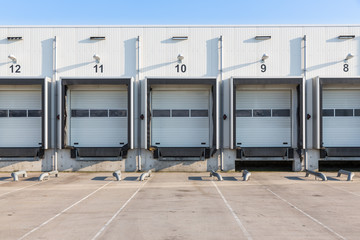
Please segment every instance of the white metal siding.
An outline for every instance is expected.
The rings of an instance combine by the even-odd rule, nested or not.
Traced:
[[[270,110],[277,109],[290,109],[290,117],[236,117],[236,145],[242,147],[291,147],[291,90],[257,91],[249,91],[251,90],[242,91],[236,90],[236,110],[257,110],[266,109]]]
[[[42,117],[0,117],[0,147],[40,147],[42,142]],[[0,110],[42,110],[41,97],[41,91],[39,86],[39,90],[26,90],[24,86],[23,90],[0,90]]]
[[[330,117],[323,116],[323,146],[328,147],[360,147],[360,116],[328,116]],[[323,90],[323,109],[360,109],[360,90]]]
[[[118,147],[122,146],[128,142],[128,116],[124,117],[71,117],[70,126],[71,131],[70,136],[70,142],[72,146],[85,147]],[[71,90],[70,107],[72,109],[96,110],[99,109],[121,109],[128,110],[127,97],[127,91],[109,90]],[[127,116],[129,113],[127,110]]]
[[[152,130],[151,134],[152,138],[152,145],[163,147],[210,147],[209,135],[210,133],[209,129],[210,127],[209,117],[211,113],[209,108],[210,94],[210,90],[202,91],[190,91],[192,90],[184,91],[178,91],[152,90],[152,110],[156,109],[163,110],[190,110],[208,110],[208,117],[153,117],[151,122]]]

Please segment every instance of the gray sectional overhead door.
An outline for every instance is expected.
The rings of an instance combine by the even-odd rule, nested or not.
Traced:
[[[292,138],[291,131],[292,120],[291,99],[291,90],[236,90],[236,147],[290,147]]]
[[[323,147],[360,147],[360,90],[336,90],[324,89],[323,92],[322,111],[323,121]]]
[[[210,102],[210,90],[183,90],[179,91],[171,90],[159,90],[153,89],[151,97],[152,114],[151,137],[152,145],[159,147],[210,147]]]
[[[0,90],[0,147],[42,147],[42,97],[41,86],[16,86],[10,87],[3,86]]]
[[[70,90],[70,123],[70,142],[71,146],[80,147],[120,147],[128,143],[128,100],[127,89],[116,86],[104,89],[100,88],[89,90],[90,89],[83,90],[78,86]]]

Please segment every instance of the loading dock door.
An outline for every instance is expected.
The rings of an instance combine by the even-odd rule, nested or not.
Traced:
[[[291,90],[236,90],[236,147],[291,147],[291,141],[292,137],[291,132]]]
[[[14,86],[13,90],[10,88],[4,89],[0,88],[0,147],[42,147],[42,100],[41,87],[29,86]]]
[[[323,120],[323,147],[360,147],[360,90],[332,90],[328,89],[323,91],[323,108],[322,112]]]
[[[210,118],[211,114],[210,109],[210,90],[188,90],[184,91],[166,90],[157,90],[153,87],[151,94],[151,130],[151,144],[158,147],[210,147]]]
[[[128,143],[128,102],[127,91],[125,88],[121,89],[117,86],[112,86],[111,89],[104,90],[98,89],[100,90],[81,90],[81,86],[71,87],[74,89],[70,89],[70,97],[69,101],[70,106],[70,110],[68,114],[70,114],[70,142],[71,146],[80,147],[121,147]]]

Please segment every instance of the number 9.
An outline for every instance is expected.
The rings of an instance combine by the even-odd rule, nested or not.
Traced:
[[[261,72],[266,72],[266,65],[265,64],[261,64]]]

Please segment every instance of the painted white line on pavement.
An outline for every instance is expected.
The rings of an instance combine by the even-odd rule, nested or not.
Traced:
[[[92,239],[93,240],[94,240],[100,236],[101,234],[111,223],[120,213],[127,205],[136,195],[144,186],[149,180],[148,180],[139,187],[135,192],[122,206],[112,217],[97,233]]]
[[[248,240],[252,240],[252,238],[251,236],[242,223],[234,211],[225,198],[219,189],[214,181],[212,181],[212,183],[216,189],[223,200],[225,204],[232,214],[243,233]]]
[[[5,195],[13,193],[24,189],[29,187],[37,185],[43,182],[37,182],[37,183],[27,186],[21,188],[8,192],[1,194],[0,193],[0,197]]]
[[[278,198],[292,207],[300,212],[304,215],[311,219],[312,220],[326,229],[337,236],[337,237],[341,239],[346,240],[346,238],[336,232],[329,227],[324,224],[318,220],[308,214],[283,198],[268,188],[265,189],[270,192]]]
[[[75,206],[88,198],[111,183],[114,181],[111,181],[103,185],[91,193],[75,203],[65,209],[51,218],[46,221],[37,227],[33,229],[24,235],[20,238],[19,239],[19,240],[23,239],[47,224],[55,219],[67,211]]]
[[[10,181],[2,181],[1,180],[0,185],[3,184],[12,182],[14,181],[12,181],[8,180]]]
[[[346,190],[336,187],[333,186],[328,184],[324,184],[327,186],[334,189],[343,191],[344,192],[354,195],[358,197],[360,197],[360,195]]]

